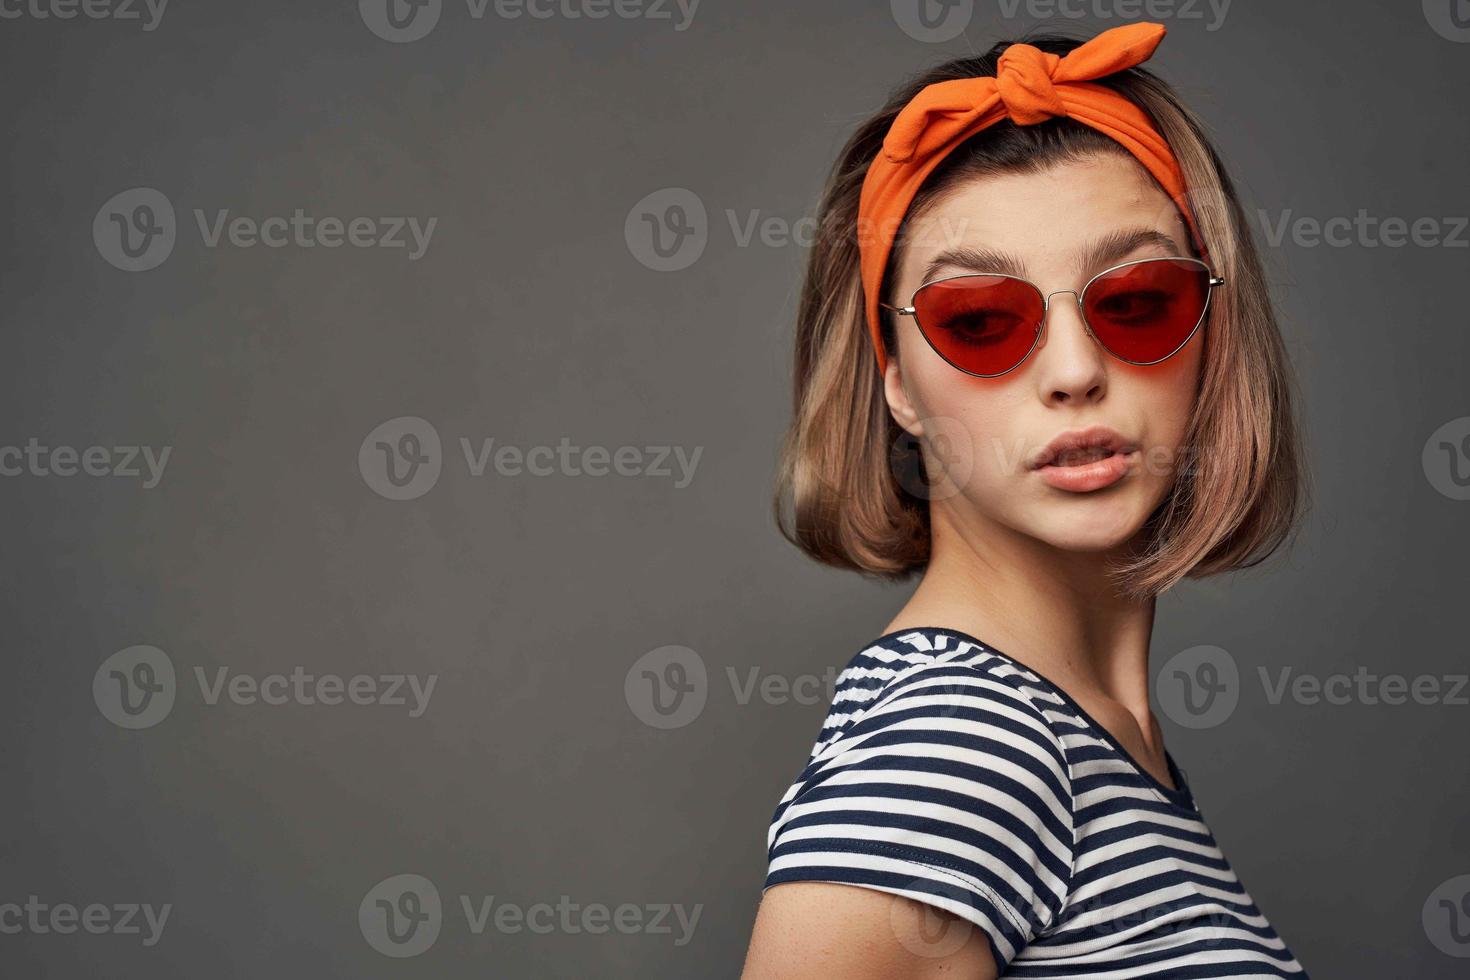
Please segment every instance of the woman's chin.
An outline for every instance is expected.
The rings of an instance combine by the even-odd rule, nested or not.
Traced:
[[[1147,514],[1134,508],[1088,508],[1074,510],[1070,513],[1043,516],[1041,521],[1029,529],[1032,536],[1060,550],[1086,553],[1105,552],[1118,549],[1134,538],[1142,527]]]

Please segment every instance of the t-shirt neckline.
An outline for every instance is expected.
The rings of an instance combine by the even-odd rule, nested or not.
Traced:
[[[1166,763],[1177,788],[1171,788],[1158,779],[1136,760],[1132,755],[1102,724],[1097,721],[1058,684],[1030,666],[981,639],[963,631],[951,628],[930,626],[926,627],[912,627],[884,634],[871,642],[870,646],[916,633],[945,634],[975,645],[995,655],[1032,675],[1044,684],[1083,720],[1092,733],[1105,742],[1149,787],[1157,792],[1169,803],[1194,813],[1199,811],[1183,772],[1166,746],[1164,750]]]

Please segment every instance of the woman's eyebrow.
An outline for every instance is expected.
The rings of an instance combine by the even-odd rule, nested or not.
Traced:
[[[962,271],[985,273],[999,273],[1022,277],[1025,270],[1024,263],[1008,253],[983,247],[958,246],[943,251],[934,256],[926,266],[920,278],[921,283],[929,281],[942,269],[950,268]]]
[[[1112,232],[1079,250],[1079,266],[1085,269],[1096,269],[1115,262],[1143,247],[1154,246],[1171,255],[1188,255],[1173,238],[1155,229],[1141,227]],[[921,282],[931,281],[940,271],[949,269],[958,272],[998,273],[1025,278],[1025,263],[1007,252],[980,246],[957,246],[940,252],[927,263],[920,277]]]
[[[1173,238],[1155,229],[1141,228],[1120,230],[1109,234],[1079,250],[1080,268],[1095,269],[1112,264],[1141,248],[1149,246],[1156,247],[1171,255],[1188,255]]]

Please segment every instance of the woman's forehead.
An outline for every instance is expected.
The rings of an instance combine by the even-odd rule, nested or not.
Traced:
[[[1027,260],[1070,256],[1086,266],[1110,256],[1102,254],[1157,250],[1162,254],[1187,254],[1188,233],[1181,216],[1169,198],[1131,157],[1107,154],[1061,163],[1033,173],[1011,173],[972,177],[947,189],[913,217],[904,247],[904,265],[929,267],[940,261],[963,268],[980,262],[995,270],[1020,275]]]

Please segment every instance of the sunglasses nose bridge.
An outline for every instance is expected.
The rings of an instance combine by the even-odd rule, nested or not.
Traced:
[[[1071,289],[1063,289],[1044,294],[1044,301],[1049,305],[1051,297],[1065,293],[1071,293],[1077,301],[1080,302],[1080,294],[1077,290]]]
[[[1042,294],[1044,308],[1042,330],[1050,319],[1049,315],[1052,297],[1063,294],[1071,294],[1077,306],[1078,316],[1082,323],[1084,330],[1090,335],[1094,335],[1091,326],[1087,321],[1082,304],[1082,293],[1074,289],[1064,289]]]

